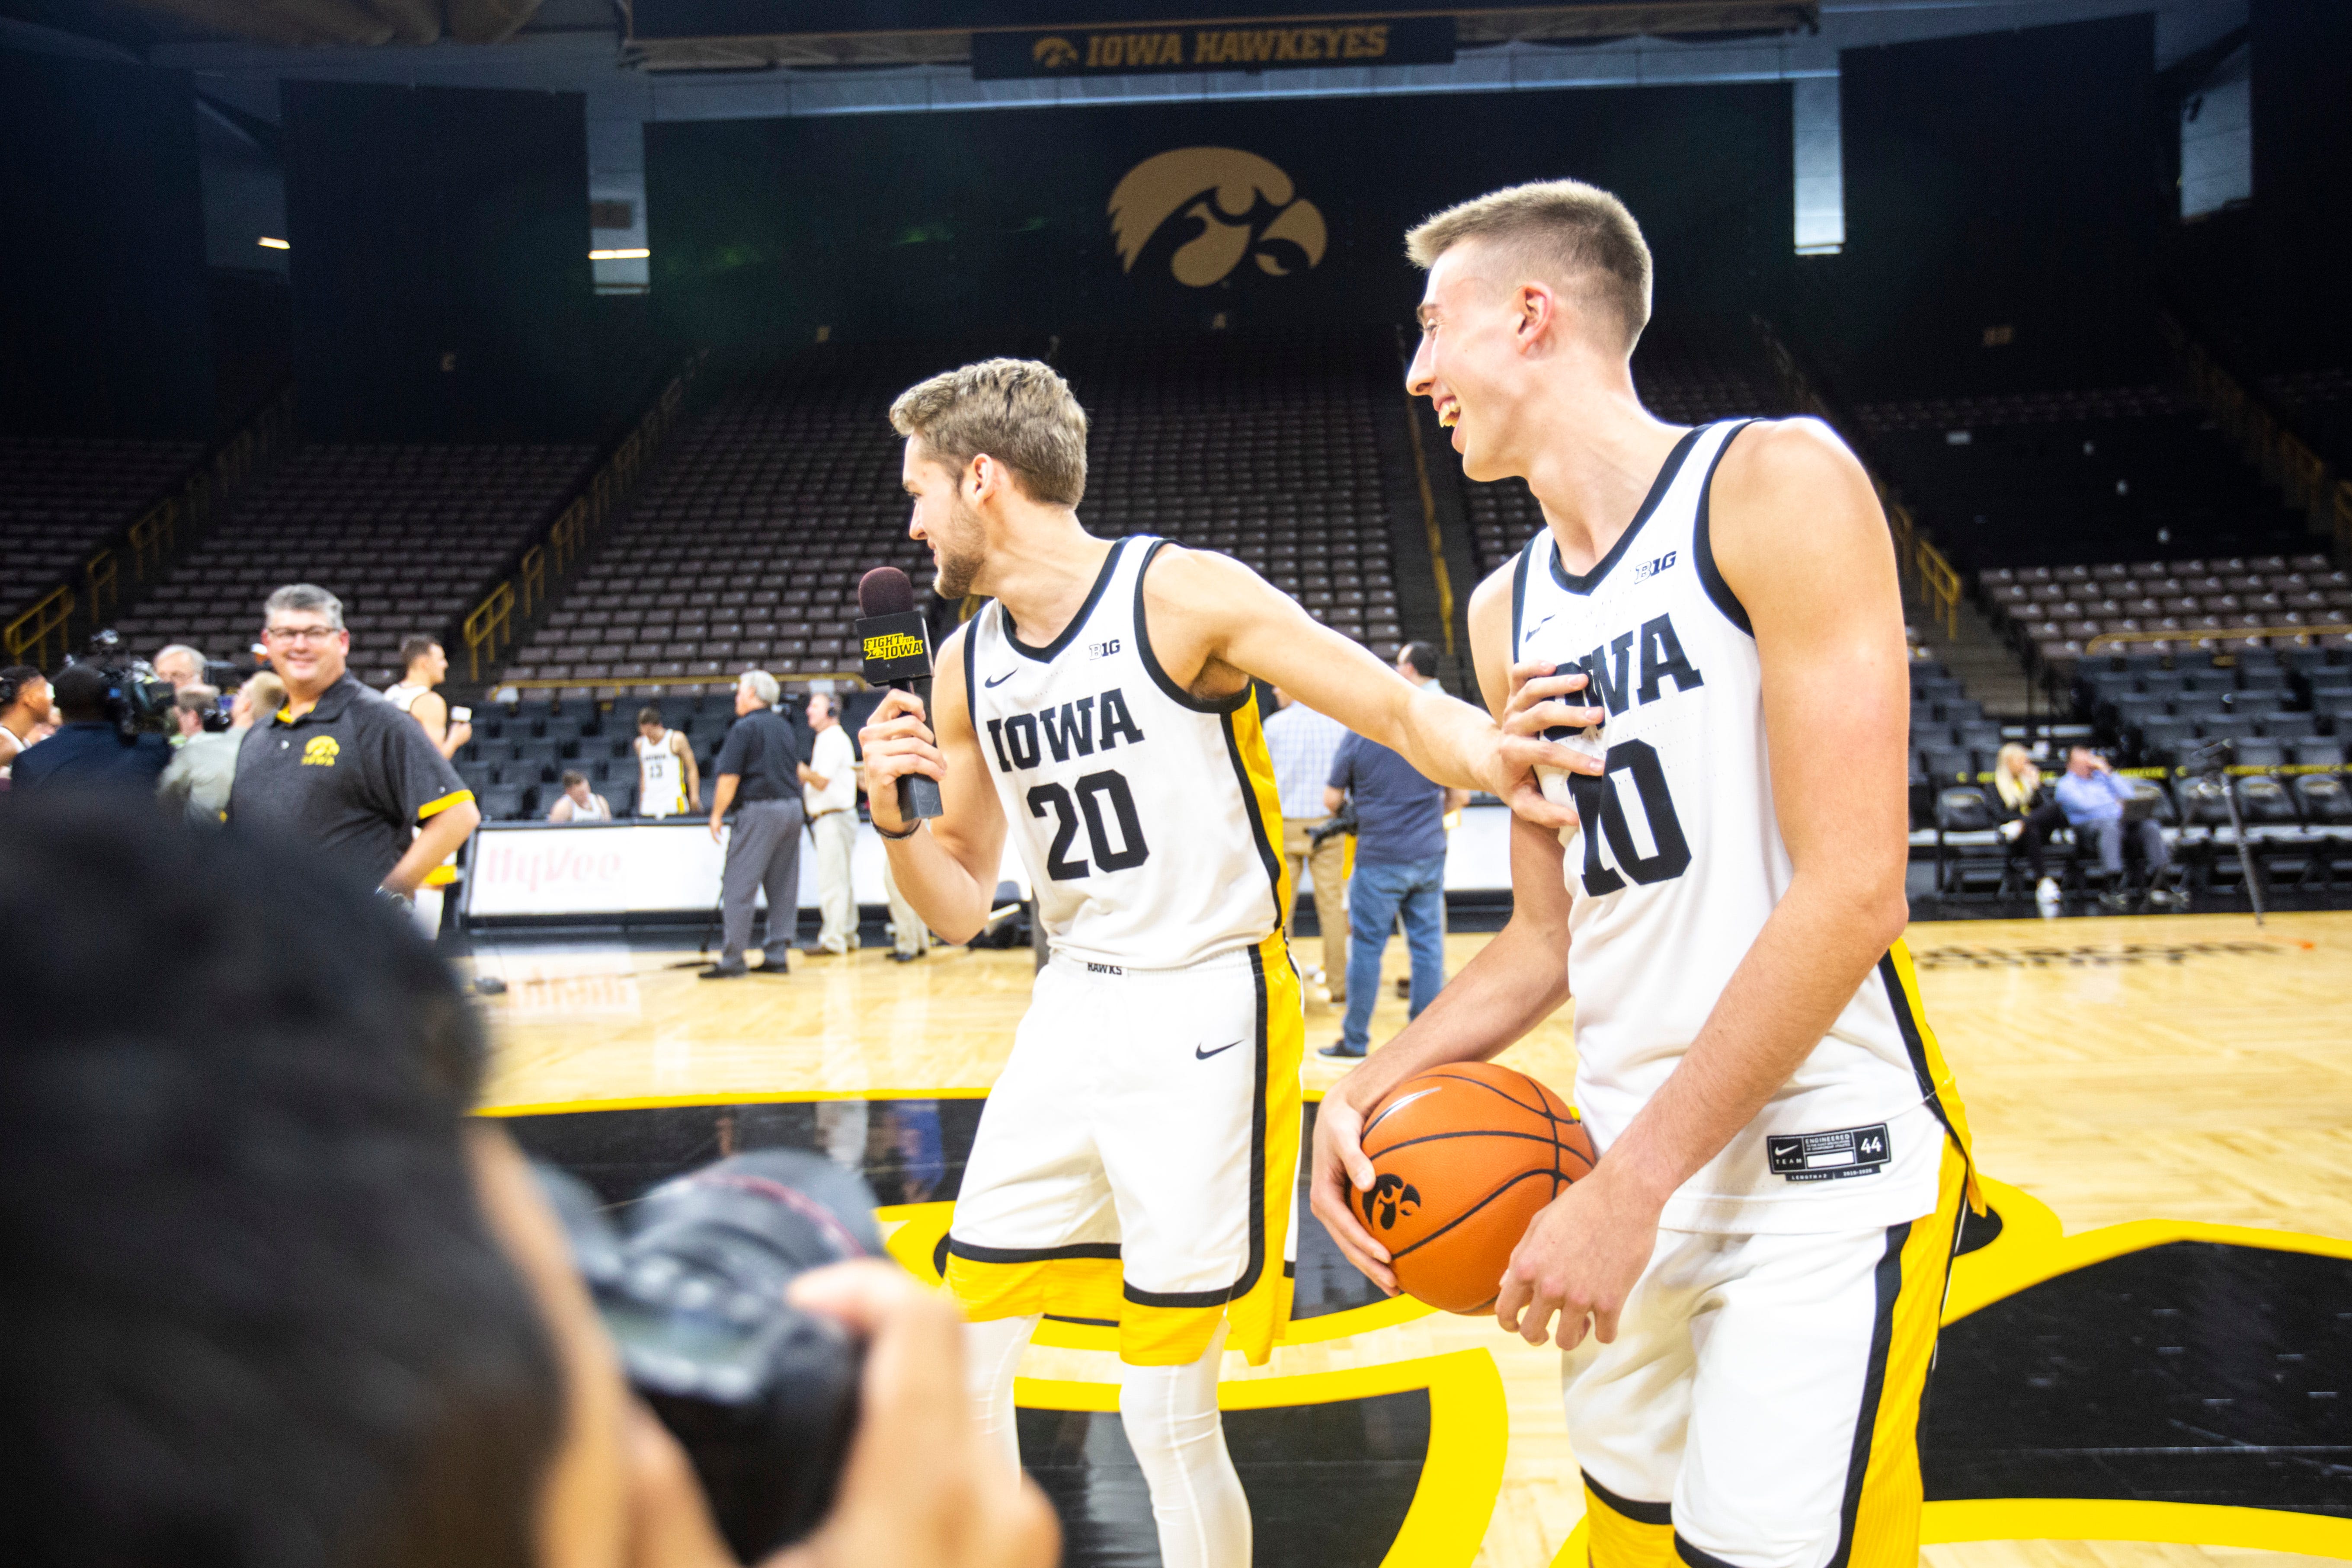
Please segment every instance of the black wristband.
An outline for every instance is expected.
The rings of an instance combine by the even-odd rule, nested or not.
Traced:
[[[878,822],[872,823],[876,832],[886,840],[901,841],[910,837],[923,826],[925,819],[919,818],[900,831],[892,832],[882,827]]]

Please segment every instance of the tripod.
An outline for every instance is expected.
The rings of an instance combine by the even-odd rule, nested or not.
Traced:
[[[2219,782],[2227,809],[2243,879],[2258,928],[2265,925],[2265,914],[2257,865],[2250,850],[2235,790],[2230,787],[2226,771],[2228,758],[2234,753],[2233,742],[2224,738],[2203,742],[2195,749],[2185,771],[2196,776],[2213,777]]]

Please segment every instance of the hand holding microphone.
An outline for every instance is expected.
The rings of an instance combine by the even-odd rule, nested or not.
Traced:
[[[919,821],[944,814],[939,782],[945,766],[926,720],[933,661],[926,621],[914,607],[913,586],[904,571],[886,565],[869,571],[860,582],[858,635],[866,681],[891,691],[860,732],[860,745],[866,760],[869,799],[879,800],[883,784],[896,779],[895,805],[906,830],[897,833],[877,819],[877,830],[891,837],[905,837]]]

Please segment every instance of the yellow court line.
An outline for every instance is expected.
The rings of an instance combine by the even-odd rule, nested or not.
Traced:
[[[2014,1186],[1987,1178],[1982,1184],[2003,1225],[2000,1235],[1988,1246],[1956,1258],[1942,1321],[1948,1324],[1994,1302],[2057,1276],[2129,1253],[2181,1241],[2197,1241],[2352,1259],[2352,1241],[2309,1234],[2161,1218],[2129,1221],[2066,1237],[2056,1214],[2040,1200]]]
[[[587,1100],[477,1107],[474,1115],[502,1118],[638,1110],[854,1100],[922,1100],[986,1099],[988,1089],[960,1087],[939,1089],[883,1089],[729,1093],[699,1093]]]
[[[1430,1403],[1430,1430],[1421,1476],[1405,1519],[1382,1561],[1383,1568],[1467,1568],[1480,1549],[1499,1490],[1507,1447],[1508,1417],[1500,1374],[1488,1351],[1474,1348],[1425,1358],[1320,1373],[1221,1382],[1217,1393],[1221,1410],[1265,1409],[1333,1403],[1425,1388]],[[1108,1413],[1118,1409],[1117,1384],[1017,1378],[1014,1402],[1025,1407]]]
[[[2352,1559],[2352,1520],[2273,1510],[2125,1500],[1934,1500],[1924,1505],[1922,1544],[2016,1540],[2121,1541],[2231,1547]]]

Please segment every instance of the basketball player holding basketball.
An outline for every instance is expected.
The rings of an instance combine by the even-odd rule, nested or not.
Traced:
[[[1507,189],[1432,217],[1407,238],[1427,278],[1410,391],[1431,398],[1473,479],[1526,477],[1549,524],[1473,596],[1469,619],[1481,689],[1507,722],[1583,723],[1555,706],[1571,689],[1606,709],[1579,742],[1606,762],[1603,775],[1545,781],[1581,818],[1572,833],[1513,823],[1513,918],[1402,1036],[1328,1092],[1317,1122],[1313,1208],[1359,1268],[1393,1290],[1387,1256],[1351,1200],[1373,1177],[1358,1144],[1365,1113],[1397,1082],[1440,1063],[1492,1058],[1574,994],[1578,1103],[1602,1157],[1531,1223],[1497,1286],[1501,1326],[1561,1346],[1568,1426],[1583,1470],[1595,1567],[1911,1568],[1922,1503],[1916,1432],[1963,1194],[1973,1199],[1964,1115],[1924,1019],[1905,948],[1906,658],[1895,562],[1885,523],[1860,464],[1815,420],[1729,421],[1687,431],[1657,421],[1638,402],[1628,361],[1650,311],[1651,257],[1632,216],[1606,192],[1567,181]]]
[[[1286,1316],[1304,1017],[1282,922],[1289,905],[1279,805],[1251,682],[1261,679],[1402,753],[1432,779],[1491,791],[1559,828],[1572,814],[1544,797],[1533,766],[1598,769],[1589,758],[1531,734],[1545,712],[1507,734],[1471,706],[1417,689],[1235,561],[1150,538],[1096,539],[1079,524],[1088,421],[1064,382],[1043,363],[995,359],[930,379],[894,404],[915,537],[931,546],[940,596],[993,598],[941,647],[931,713],[912,694],[890,692],[861,734],[868,788],[897,885],[929,926],[959,942],[986,923],[1009,824],[1053,949],[978,1128],[946,1245],[948,1283],[973,1321],[973,1394],[983,1424],[1016,1465],[1013,1368],[1042,1312],[1116,1323],[1124,1369],[1121,1417],[1148,1483],[1167,1568],[1246,1568],[1251,1521],[1217,1419],[1216,1374],[1226,1342],[1262,1364]],[[940,780],[946,814],[927,823],[900,818],[896,781],[911,773]]]

